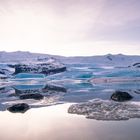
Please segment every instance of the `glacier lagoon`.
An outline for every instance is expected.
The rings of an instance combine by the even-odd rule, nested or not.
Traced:
[[[139,132],[140,128],[140,123],[139,119],[140,115],[139,109],[140,101],[140,81],[133,80],[133,79],[140,78],[140,70],[137,68],[129,68],[101,67],[90,64],[67,64],[67,71],[57,74],[48,76],[44,78],[43,75],[19,74],[3,83],[0,89],[0,119],[1,126],[0,139],[3,140],[17,139],[30,140],[34,139],[35,140],[41,139],[42,140],[50,139],[51,140],[67,139],[80,140],[100,140],[104,139],[107,140],[111,139],[116,140],[139,140],[140,136]],[[127,119],[123,119],[120,117],[114,120],[112,118],[115,114],[110,113],[108,119],[103,119],[106,118],[102,115],[100,116],[100,120],[96,119],[95,115],[97,115],[97,110],[101,112],[105,111],[109,111],[107,107],[109,101],[110,106],[117,103],[122,107],[119,108],[123,110],[122,105],[128,104],[130,108],[126,109],[124,113],[128,114]],[[17,104],[18,103],[25,103],[29,105],[29,109],[23,113],[23,112],[14,113],[7,110],[7,108],[13,104]],[[111,97],[116,91],[125,92],[132,96],[131,100],[118,101],[113,101]],[[132,79],[124,82],[107,82],[91,83],[90,80],[94,78],[100,79],[101,78],[115,78],[127,78]],[[103,102],[104,106],[99,105],[96,111],[91,112],[86,105],[91,101],[95,104],[94,100],[98,100]],[[80,105],[82,104],[83,109],[87,108],[86,113],[69,112],[69,108],[74,105]],[[29,96],[26,98],[21,98],[21,94],[39,94],[44,95],[42,99],[35,98],[34,96]],[[131,117],[130,111],[133,111],[133,117]],[[86,117],[87,114],[92,115],[91,117]],[[122,115],[123,117],[124,112],[123,111]],[[120,111],[119,109],[116,111]]]

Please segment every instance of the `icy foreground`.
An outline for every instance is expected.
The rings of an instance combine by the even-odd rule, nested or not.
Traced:
[[[98,120],[116,121],[123,120],[129,120],[131,118],[140,118],[140,105],[134,104],[129,102],[121,103],[116,102],[107,100],[95,99],[84,103],[83,103],[71,105],[68,110],[68,113],[74,114],[85,115],[86,117],[86,118]]]

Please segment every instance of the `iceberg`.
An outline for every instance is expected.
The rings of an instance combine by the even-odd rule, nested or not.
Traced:
[[[39,74],[50,75],[66,71],[66,66],[63,64],[59,62],[58,63],[55,59],[53,60],[52,58],[47,61],[46,62],[42,61],[41,62],[39,61],[32,62],[28,63],[27,62],[25,63],[26,62],[19,64],[15,65],[15,70],[14,74],[23,73],[31,73],[31,74],[35,73]]]
[[[86,118],[98,120],[111,121],[129,120],[131,118],[140,118],[140,105],[136,103],[128,102],[123,102],[123,103],[111,101],[109,100],[94,99],[89,101],[88,102],[76,104],[71,105],[68,109],[68,113],[74,114],[85,115],[86,117]]]
[[[131,78],[127,77],[105,77],[101,78],[93,78],[89,80],[90,83],[95,84],[103,84],[108,83],[106,84],[113,83],[123,83],[128,82],[126,83],[133,82],[140,82],[140,77],[129,77]]]
[[[42,74],[46,76],[62,72],[66,71],[66,66],[58,60],[54,58],[48,58],[44,59],[37,59],[25,61],[19,62],[20,63],[14,62],[0,63],[0,79],[4,79],[13,77],[15,75],[23,73],[34,74]]]

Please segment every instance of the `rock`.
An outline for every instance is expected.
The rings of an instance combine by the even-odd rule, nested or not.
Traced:
[[[19,98],[23,100],[25,99],[29,99],[40,100],[44,98],[45,97],[41,94],[23,94],[25,95],[20,95]]]
[[[116,92],[112,94],[111,99],[115,101],[121,102],[131,100],[133,98],[129,93],[120,91],[116,91]]]
[[[28,104],[22,103],[18,103],[20,104],[16,104],[6,109],[9,111],[13,113],[24,113],[30,108]]]

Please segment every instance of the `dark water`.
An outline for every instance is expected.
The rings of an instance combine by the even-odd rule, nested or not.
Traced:
[[[90,100],[98,98],[104,100],[111,100],[112,94],[116,91],[123,91],[128,93],[133,97],[129,102],[133,102],[140,103],[140,83],[138,82],[117,83],[113,84],[91,84],[88,80],[92,78],[109,77],[139,77],[139,69],[130,69],[107,68],[97,67],[90,65],[69,65],[67,71],[63,73],[52,76],[46,77],[44,80],[42,75],[36,75],[36,77],[33,75],[23,74],[17,75],[15,79],[12,79],[6,83],[1,86],[0,91],[0,140],[12,140],[10,139],[19,140],[61,140],[126,140],[140,140],[140,134],[139,132],[140,128],[140,119],[138,118],[126,120],[114,121],[108,121],[89,119],[85,118],[85,116],[73,114],[68,113],[68,108],[73,104],[86,102]],[[7,108],[13,105],[13,104],[24,103],[28,104],[30,108],[26,112],[22,113],[13,113],[8,111]],[[35,99],[31,97],[27,99],[21,99],[21,95],[28,95],[30,94],[41,94],[43,97],[43,99]]]

